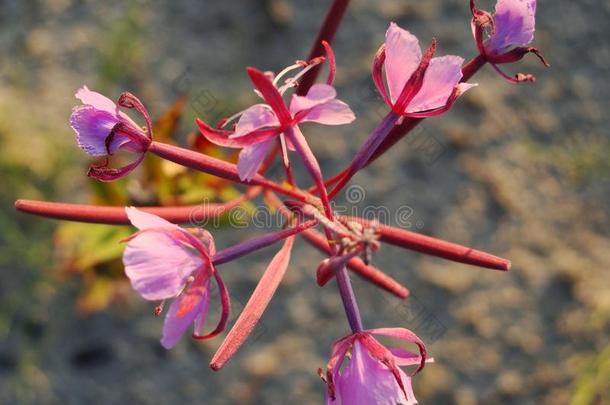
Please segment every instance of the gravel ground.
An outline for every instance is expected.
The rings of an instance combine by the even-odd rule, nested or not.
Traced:
[[[134,296],[102,313],[83,318],[73,307],[79,284],[50,278],[43,272],[53,255],[50,243],[53,223],[14,214],[11,203],[17,196],[75,201],[83,199],[85,157],[75,149],[66,120],[73,102],[72,94],[83,82],[114,95],[126,88],[140,96],[153,112],[163,110],[180,91],[188,90],[192,101],[187,115],[211,118],[245,107],[252,101],[244,65],[276,70],[307,54],[328,2],[320,0],[148,1],[3,0],[0,4],[0,78],[1,210],[0,263],[0,404],[71,404],[96,403],[320,404],[324,387],[315,373],[326,362],[331,341],[348,331],[335,286],[317,288],[313,275],[320,256],[301,242],[296,246],[289,272],[254,337],[221,373],[211,372],[207,365],[219,341],[202,343],[185,340],[175,349],[166,353],[158,343],[161,321],[151,315],[151,307]],[[386,296],[357,278],[354,282],[366,325],[373,327],[403,325],[427,339],[436,362],[413,381],[421,404],[610,404],[610,243],[608,228],[610,177],[607,103],[610,89],[606,80],[610,64],[609,25],[610,3],[606,0],[540,0],[535,43],[551,61],[553,68],[544,70],[532,56],[517,68],[538,75],[536,84],[508,85],[487,68],[474,78],[481,85],[465,96],[448,115],[430,121],[353,181],[365,193],[350,210],[385,205],[393,221],[417,231],[483,249],[511,259],[514,267],[506,274],[461,265],[385,247],[374,263],[409,286],[414,295],[406,303]],[[439,41],[440,52],[474,56],[467,0],[354,0],[336,41],[339,95],[355,109],[359,119],[355,124],[326,132],[311,126],[306,133],[328,174],[340,168],[361,144],[383,110],[369,80],[371,58],[383,38],[389,20],[394,20],[426,42],[434,35]],[[267,251],[221,269],[238,309],[255,285],[272,253]],[[259,230],[233,232],[223,229],[218,236],[221,247]]]

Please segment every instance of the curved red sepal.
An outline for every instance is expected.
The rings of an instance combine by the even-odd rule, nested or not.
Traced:
[[[196,117],[196,123],[202,135],[209,141],[219,146],[233,148],[242,148],[250,146],[257,143],[265,141],[276,136],[276,135],[282,131],[278,128],[263,130],[258,130],[243,136],[232,138],[229,136],[233,134],[233,131],[224,130],[213,127]]]
[[[283,246],[271,261],[252,294],[239,317],[233,326],[210,362],[210,367],[216,371],[223,367],[243,344],[254,329],[268,305],[272,297],[280,283],[287,269],[294,240],[294,236],[287,238]]]
[[[328,63],[329,68],[327,77],[326,84],[332,85],[334,81],[336,73],[336,61],[334,52],[331,46],[328,42],[323,40],[322,44],[325,50],[326,55],[326,59]]]
[[[267,103],[273,110],[278,118],[282,126],[291,125],[292,117],[285,104],[281,95],[270,79],[261,71],[252,67],[248,67],[247,72],[252,82],[256,88],[261,94]]]

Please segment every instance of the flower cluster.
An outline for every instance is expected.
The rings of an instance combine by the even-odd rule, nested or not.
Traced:
[[[213,235],[200,227],[183,228],[175,224],[190,222],[189,210],[198,207],[99,207],[60,203],[19,200],[15,205],[23,212],[66,220],[133,225],[139,230],[125,241],[123,260],[126,274],[134,290],[147,300],[156,302],[154,314],[161,316],[166,300],[173,300],[166,311],[161,344],[170,350],[190,327],[194,339],[210,339],[224,332],[229,320],[230,296],[217,267],[256,251],[283,242],[238,318],[225,337],[209,364],[216,371],[229,361],[256,326],[287,270],[296,235],[327,255],[317,267],[316,277],[320,287],[335,278],[352,333],[334,342],[326,371],[319,372],[326,385],[326,404],[416,404],[410,378],[430,362],[424,342],[411,331],[403,328],[364,329],[348,270],[404,300],[410,293],[405,286],[372,265],[374,254],[388,244],[463,263],[506,271],[511,262],[481,251],[365,219],[337,215],[329,204],[357,172],[380,156],[424,119],[448,112],[460,96],[477,85],[467,82],[486,62],[511,82],[533,81],[532,75],[519,74],[513,78],[502,72],[497,65],[516,62],[529,52],[537,55],[547,64],[537,49],[529,47],[534,32],[536,0],[499,0],[494,14],[479,10],[471,0],[472,27],[479,55],[465,65],[462,57],[451,55],[435,57],[437,46],[435,39],[423,53],[416,36],[392,22],[373,61],[372,78],[389,111],[355,154],[349,165],[337,175],[326,179],[300,125],[309,122],[325,125],[345,125],[356,119],[348,104],[338,99],[333,83],[336,73],[335,56],[330,44],[348,2],[335,0],[308,61],[295,62],[277,74],[252,68],[246,69],[260,102],[212,126],[199,118],[195,120],[201,136],[217,145],[240,150],[237,164],[154,140],[150,115],[140,100],[129,93],[123,93],[116,103],[84,86],[75,95],[84,104],[74,108],[70,121],[79,146],[88,154],[105,159],[103,163],[91,167],[88,175],[102,181],[116,180],[133,172],[148,154],[243,185],[246,189],[240,198],[205,212],[211,218],[234,206],[263,195],[265,203],[282,214],[285,221],[283,228],[216,251]],[[308,188],[297,185],[292,168],[293,154],[299,157],[314,185]],[[399,348],[388,348],[376,339],[381,335],[417,345],[418,355]],[[218,323],[213,329],[205,325],[212,296],[219,296],[221,312]],[[274,182],[264,175],[278,156],[285,175],[284,183]],[[122,150],[136,157],[120,168],[109,168],[109,159]],[[134,109],[144,117],[145,127],[140,126],[119,108]],[[324,83],[312,84],[323,64],[328,64],[328,75]],[[417,366],[410,376],[401,367]]]

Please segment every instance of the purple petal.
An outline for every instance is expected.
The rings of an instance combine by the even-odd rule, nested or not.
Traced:
[[[196,327],[201,327],[209,304],[209,278],[202,284],[193,285],[173,302],[165,318],[161,343],[165,349],[170,349],[176,345],[184,333],[192,323],[196,323]]]
[[[147,230],[136,234],[128,243],[123,256],[123,260],[126,275],[130,280],[132,287],[146,300],[160,300],[174,297],[180,293],[186,283],[189,276],[202,266],[203,262],[197,252],[172,236],[170,232]]]
[[[386,33],[385,46],[386,57],[385,66],[386,78],[390,94],[390,99],[394,104],[402,91],[404,86],[421,61],[422,55],[418,39],[414,36],[394,23],[391,23]]]
[[[527,45],[532,42],[534,37],[535,25],[536,0],[498,0],[496,6],[494,19],[495,25],[495,31],[486,44],[486,49],[491,53],[501,53],[509,47],[515,45]]]
[[[115,115],[88,105],[75,107],[70,118],[70,124],[76,133],[78,146],[92,156],[104,156],[108,155],[108,151],[106,147],[106,140],[113,128],[120,121]],[[113,153],[122,145],[129,142],[128,138],[120,136],[116,136],[109,146],[110,153]]]
[[[126,207],[125,211],[131,224],[140,230],[152,229],[167,228],[170,230],[175,229],[179,229],[179,227],[156,215],[145,212],[139,210],[134,207]]]
[[[385,404],[387,405],[404,404],[412,405],[417,403],[412,391],[410,378],[400,369],[399,372],[409,398],[405,397],[393,374],[386,366],[375,359],[369,354],[367,349],[357,340],[353,344],[351,361],[338,378],[337,384],[337,400],[328,402],[331,404],[354,405]]]
[[[433,58],[425,74],[422,88],[411,102],[407,108],[407,112],[416,112],[429,110],[439,108],[445,105],[454,88],[460,81],[462,77],[461,69],[463,62],[463,58],[450,55],[441,57]]]
[[[376,328],[366,331],[369,333],[376,335],[381,335],[399,339],[412,343],[415,343],[418,347],[420,351],[420,360],[424,360],[420,364],[419,368],[413,373],[416,374],[424,368],[425,362],[427,359],[427,349],[423,341],[414,333],[410,330],[403,328]]]
[[[100,111],[104,111],[116,116],[117,114],[117,105],[113,101],[101,94],[94,91],[89,90],[86,86],[81,87],[74,96],[80,100],[85,105],[89,105]]]
[[[349,124],[355,120],[355,115],[347,104],[339,100],[333,99],[323,104],[313,108],[299,121],[304,122],[314,122],[326,125],[336,125]]]
[[[209,309],[210,297],[209,282],[204,293],[203,301],[202,306],[199,312],[194,321],[194,336],[203,336],[204,334],[205,321],[206,321]]]
[[[415,353],[399,348],[391,348],[389,349],[394,356],[395,364],[400,367],[405,367],[415,365],[421,365],[421,356]],[[427,358],[426,363],[435,361],[431,358]]]
[[[273,138],[242,149],[239,155],[239,159],[237,165],[239,175],[241,180],[251,180],[257,172],[260,166],[264,160],[270,148],[275,140]]]
[[[298,112],[308,110],[326,103],[336,98],[336,91],[333,86],[326,84],[314,84],[309,90],[306,96],[293,95],[290,105],[290,112],[292,116],[295,116]]]
[[[258,104],[250,107],[243,112],[236,126],[235,131],[231,136],[233,138],[246,135],[256,130],[267,127],[275,127],[279,126],[279,122],[275,114],[267,104]]]

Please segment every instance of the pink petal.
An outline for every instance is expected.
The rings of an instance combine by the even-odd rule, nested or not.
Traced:
[[[338,378],[337,384],[337,399],[330,404],[358,405],[383,404],[387,405],[406,404],[417,404],[411,389],[410,379],[401,369],[399,372],[409,398],[406,398],[391,371],[383,364],[372,357],[362,343],[357,340],[353,344],[351,361]]]
[[[390,99],[394,104],[402,91],[404,86],[419,64],[422,57],[418,39],[407,31],[401,28],[396,23],[391,23],[386,33],[385,46],[385,66],[386,78],[390,94]]]
[[[190,275],[202,266],[203,262],[198,253],[193,250],[167,232],[148,230],[139,233],[129,241],[123,255],[123,260],[126,275],[130,280],[132,286],[145,300],[160,300],[174,297],[180,293]]]
[[[126,207],[125,211],[130,222],[134,226],[140,230],[153,229],[164,228],[175,229],[179,229],[179,227],[156,215],[145,212],[139,210],[134,207]]]
[[[400,367],[405,367],[415,365],[421,365],[421,356],[403,349],[397,348],[391,348],[389,349],[394,356],[394,360],[396,365]],[[434,362],[433,358],[427,358],[426,363]]]
[[[463,62],[463,58],[456,56],[449,55],[432,59],[428,68],[425,74],[423,85],[420,91],[409,104],[406,112],[416,112],[435,109],[444,106],[449,98],[454,88],[460,82],[462,75],[461,69]]]
[[[236,126],[235,131],[230,137],[235,138],[243,136],[262,128],[269,127],[275,127],[279,126],[279,122],[275,114],[268,105],[262,104],[258,104],[250,107],[243,112]]]
[[[274,139],[270,139],[242,149],[239,155],[239,159],[237,165],[237,167],[240,179],[248,181],[252,179],[256,174],[260,166],[264,160],[270,148],[274,144]]]
[[[487,50],[491,53],[501,53],[509,47],[515,45],[528,45],[534,39],[536,4],[536,0],[498,0],[496,6],[494,19],[495,25],[495,31],[485,45]]]
[[[413,343],[417,345],[420,351],[421,356],[421,360],[420,367],[416,370],[414,374],[417,374],[424,366],[426,361],[427,355],[427,349],[424,343],[416,334],[409,330],[404,328],[378,328],[366,331],[374,335],[381,335],[399,339],[404,340],[408,342]]]
[[[110,134],[113,128],[119,121],[116,115],[103,110],[99,110],[89,105],[74,107],[70,119],[70,125],[76,133],[78,146],[92,156],[107,156],[108,152],[113,153],[122,145],[129,142],[129,138],[117,136],[109,146],[109,151],[106,146],[106,140]]]
[[[334,385],[337,380],[348,350],[351,348],[355,338],[355,335],[350,335],[334,341],[331,350],[331,357],[328,363],[326,372],[327,382],[327,403],[330,403],[330,393],[333,392],[336,396],[336,386]]]
[[[101,94],[97,92],[89,90],[87,86],[85,85],[76,92],[75,97],[81,101],[85,105],[89,105],[100,111],[105,111],[115,116],[117,115],[117,105],[113,101]]]
[[[229,332],[227,336],[215,354],[211,362],[211,367],[215,370],[220,369],[235,353],[245,341],[257,324],[263,314],[281,281],[286,271],[290,259],[290,255],[295,237],[292,236],[287,238],[279,252],[275,255],[265,271],[239,317]]]
[[[206,322],[209,309],[209,303],[210,299],[209,294],[209,290],[207,290],[204,297],[202,306],[199,313],[196,317],[194,321],[194,336],[203,336],[205,335],[204,331],[205,323]]]
[[[170,349],[176,345],[186,330],[197,320],[197,326],[202,326],[202,322],[201,318],[207,310],[209,302],[209,278],[202,283],[195,283],[173,302],[165,318],[161,343],[165,349]]]
[[[314,122],[326,125],[338,125],[349,124],[355,120],[355,115],[347,104],[339,100],[334,99],[315,107],[310,110],[306,114],[300,121],[303,122]]]
[[[314,84],[309,90],[306,96],[293,95],[290,105],[290,113],[294,116],[301,111],[308,110],[325,103],[337,97],[334,87],[327,84]]]

